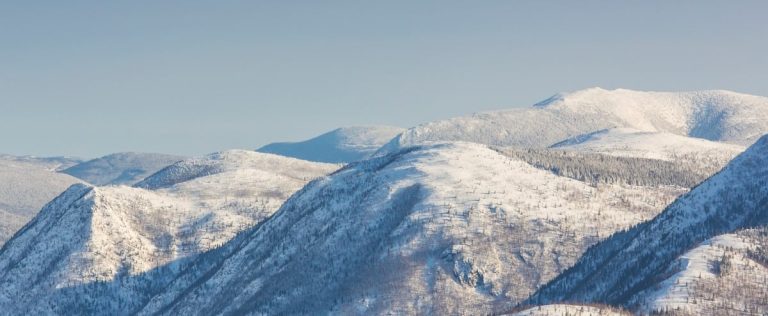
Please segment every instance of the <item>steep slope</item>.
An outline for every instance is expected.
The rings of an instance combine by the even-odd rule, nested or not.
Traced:
[[[768,313],[768,227],[764,226],[759,229],[751,229],[720,235],[703,242],[674,261],[665,269],[652,287],[634,296],[627,304],[643,313],[654,313],[674,315],[736,315],[740,314],[761,315]]]
[[[312,161],[335,163],[344,163],[361,160],[367,157],[404,130],[398,127],[384,126],[364,126],[360,127],[354,127],[340,128],[306,141],[294,143],[277,143],[269,144],[258,149],[259,152],[270,153]]]
[[[601,302],[613,304],[627,304],[632,297],[654,285],[674,260],[707,239],[743,228],[756,227],[768,224],[768,136],[764,136],[730,163],[726,168],[673,203],[661,214],[652,220],[615,235],[589,250],[576,265],[551,282],[530,299],[529,303],[547,303],[561,301]]]
[[[558,176],[478,144],[446,143],[405,149],[396,153],[352,164],[328,177],[313,182],[289,199],[273,217],[212,253],[201,256],[164,292],[153,298],[140,313],[145,314],[311,313],[372,314],[433,314],[490,313],[496,303],[523,300],[538,287],[574,263],[584,250],[604,236],[655,215],[684,189],[671,187],[646,187],[617,184],[596,184]]]
[[[644,92],[621,89],[611,90],[593,88],[566,94],[559,94],[532,107],[482,113],[424,124],[405,131],[384,148],[384,152],[394,151],[398,148],[435,141],[468,141],[499,146],[546,147],[572,137],[605,129],[623,127],[652,132],[663,132],[743,145],[750,144],[763,134],[768,132],[768,98],[725,91],[705,91],[676,93],[668,92]]]
[[[70,176],[53,171],[59,163],[41,158],[40,159],[25,157],[3,156],[0,160],[0,245],[10,238],[13,234],[35,215],[44,205],[71,185],[81,181]]]
[[[194,159],[195,164],[204,160],[208,165],[226,165],[226,170],[210,175],[182,176],[186,180],[154,190],[121,186],[93,187],[87,185],[75,185],[50,203],[0,250],[0,311],[11,314],[103,314],[118,315],[131,314],[150,297],[162,290],[187,263],[201,253],[212,250],[230,240],[239,232],[256,225],[272,214],[285,199],[311,179],[335,170],[337,166],[307,163],[316,166],[300,172],[292,170],[285,175],[280,172],[298,164],[294,159],[270,156],[272,172],[258,170],[254,164],[268,155],[244,151],[230,151]],[[278,167],[279,158],[287,162],[286,166]],[[176,164],[195,165],[188,161]]]
[[[129,153],[116,153],[84,162],[68,168],[60,172],[71,175],[94,185],[100,186],[104,185],[117,184],[131,185],[141,180],[159,170],[185,158],[180,156],[149,153]]]

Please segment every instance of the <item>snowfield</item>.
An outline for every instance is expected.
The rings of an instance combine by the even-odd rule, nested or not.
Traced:
[[[687,137],[665,132],[646,132],[628,128],[617,128],[613,129],[607,129],[574,137],[550,146],[552,148],[582,152],[598,153],[617,156],[655,159],[672,161],[677,160],[689,160],[694,163],[701,164],[713,162],[722,167],[737,155],[745,150],[745,146],[710,141],[698,138]]]

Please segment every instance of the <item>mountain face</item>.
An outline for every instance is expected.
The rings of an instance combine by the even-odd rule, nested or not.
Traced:
[[[467,117],[461,117],[424,124],[407,130],[398,136],[384,148],[383,152],[395,151],[399,148],[436,141],[467,141],[498,146],[535,147],[547,147],[569,138],[606,129],[617,128],[628,128],[648,132],[661,132],[747,146],[768,131],[768,98],[725,91],[706,91],[675,93],[669,92],[644,92],[620,89],[612,90],[593,88],[566,94],[559,94],[529,108],[521,108],[495,112],[480,113]]]
[[[686,189],[667,185],[628,185],[626,179],[597,183],[558,175],[483,145],[466,143],[443,143],[404,149],[396,153],[354,163],[331,175],[312,182],[288,200],[271,218],[237,237],[213,253],[201,255],[163,292],[151,299],[140,314],[232,314],[249,313],[432,314],[492,313],[496,305],[524,300],[537,288],[576,262],[586,248],[614,232],[652,217]]]
[[[748,229],[716,236],[703,242],[671,262],[648,289],[633,296],[627,305],[642,313],[656,313],[674,315],[700,315],[741,314],[762,315],[768,313],[768,225],[755,229]]]
[[[336,170],[336,165],[317,164],[248,151],[229,151],[177,163],[173,174],[180,176],[169,183],[168,170],[149,177],[145,183],[163,183],[162,188],[148,189],[120,186],[94,187],[84,184],[74,185],[47,205],[0,250],[0,310],[9,314],[98,314],[123,315],[135,313],[144,302],[164,288],[185,265],[201,253],[211,251],[233,238],[240,232],[254,226],[270,216],[285,199],[311,179]],[[200,174],[189,168],[190,174],[184,174],[179,166],[198,165],[217,166],[218,173]],[[258,164],[267,160],[272,164],[264,167]],[[280,160],[284,160],[286,165],[279,167]],[[303,166],[302,172],[293,168]],[[280,170],[291,170],[285,174]]]
[[[671,269],[685,253],[707,245],[702,243],[723,234],[731,233],[741,229],[768,225],[768,136],[764,136],[734,160],[720,172],[696,187],[673,203],[662,213],[650,221],[640,224],[629,230],[616,234],[588,250],[577,264],[544,287],[530,299],[529,303],[546,303],[564,301],[597,302],[626,305],[643,300],[643,293],[652,292],[653,286],[668,278]],[[722,240],[715,239],[709,243],[719,244]],[[697,263],[688,260],[688,268]]]
[[[10,238],[13,234],[33,217],[44,205],[71,185],[80,182],[80,180],[54,171],[62,164],[66,164],[65,159],[51,158],[18,157],[3,155],[0,159],[0,245]]]
[[[62,172],[78,178],[97,186],[122,184],[125,185],[131,185],[139,181],[161,169],[169,165],[184,159],[184,157],[171,155],[148,153],[116,153],[84,162],[65,169]]]
[[[367,157],[405,129],[388,126],[367,126],[365,127],[354,127],[340,128],[306,141],[294,143],[275,143],[267,145],[258,149],[259,152],[270,153],[312,161],[331,163],[346,163],[361,160]]]

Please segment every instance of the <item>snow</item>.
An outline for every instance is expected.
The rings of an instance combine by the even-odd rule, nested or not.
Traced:
[[[302,313],[314,310],[331,310],[335,313],[394,314],[449,313],[491,313],[496,301],[520,301],[575,262],[588,246],[618,230],[652,217],[685,189],[591,184],[555,175],[504,155],[483,145],[467,143],[441,143],[407,149],[397,154],[352,164],[328,177],[319,179],[298,192],[270,219],[224,247],[228,252],[210,257],[190,268],[167,291],[152,299],[142,313],[151,314],[161,310],[172,315],[198,312],[208,314],[238,312],[242,307],[255,313]]]
[[[173,183],[156,190],[119,186],[94,187],[86,184],[76,184],[51,202],[0,251],[0,310],[16,314],[58,314],[75,312],[89,314],[125,314],[160,289],[187,263],[203,252],[211,251],[230,240],[238,233],[267,219],[290,195],[312,179],[337,170],[337,165],[312,163],[249,151],[234,150],[180,162],[176,165],[193,165],[204,160],[207,165],[220,166],[218,174],[182,176],[186,181]],[[271,164],[261,166],[266,160]]]
[[[711,141],[664,132],[650,132],[627,128],[615,128],[602,130],[574,137],[552,145],[551,148],[606,154],[617,156],[656,159],[671,161],[681,159],[695,160],[701,162],[706,159],[711,159],[724,164],[747,148],[743,146]]]
[[[159,170],[185,158],[180,156],[151,153],[139,153],[127,152],[125,153],[117,153],[98,158],[81,163],[63,170],[61,172],[74,176],[94,185],[101,185],[118,184],[131,185],[141,180]]]
[[[259,152],[271,153],[313,161],[333,163],[344,163],[361,160],[367,157],[404,130],[398,127],[384,126],[361,126],[340,128],[306,141],[294,143],[275,143],[264,146],[258,149]]]
[[[652,301],[658,298],[660,306],[676,306],[684,298],[675,282],[689,282],[692,275],[707,277],[704,266],[717,254],[721,245],[738,249],[744,245],[727,235],[716,237],[742,229],[768,224],[764,202],[768,199],[768,136],[763,136],[721,171],[679,198],[653,220],[640,224],[628,232],[615,235],[586,253],[572,269],[541,289],[530,301],[544,303],[561,301],[610,302],[617,304],[629,304],[628,299],[657,279],[665,280],[650,297]],[[668,273],[672,276],[658,275],[659,271],[671,271],[667,264],[675,260],[684,270]]]
[[[639,131],[668,133],[746,146],[768,131],[768,98],[720,90],[687,92],[646,92],[621,89],[611,90],[593,88],[570,93],[562,93],[532,107],[480,113],[469,116],[427,123],[407,130],[387,144],[381,152],[392,152],[404,147],[438,141],[467,141],[498,146],[547,147],[569,138],[606,129],[619,128],[631,128]]]
[[[676,309],[680,308],[693,312],[693,300],[689,293],[695,291],[694,284],[703,279],[713,279],[718,277],[713,268],[713,263],[721,259],[726,252],[727,247],[741,251],[751,248],[752,245],[736,234],[724,234],[708,240],[681,256],[669,266],[682,269],[657,285],[657,290],[637,295],[643,297],[644,302],[639,303],[643,308],[641,312],[650,312],[655,310]]]
[[[4,155],[0,159],[0,245],[7,240],[30,219],[49,201],[65,190],[69,186],[81,181],[73,177],[55,172],[61,165],[67,163],[64,159],[50,158],[19,157]]]
[[[589,306],[581,305],[559,304],[554,304],[550,305],[546,305],[534,307],[518,312],[511,314],[511,316],[560,316],[564,315],[575,316],[627,316],[632,314],[611,307],[603,306]]]

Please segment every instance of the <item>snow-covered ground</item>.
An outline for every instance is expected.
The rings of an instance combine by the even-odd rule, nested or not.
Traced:
[[[534,307],[518,312],[511,314],[511,316],[580,316],[627,316],[632,315],[628,312],[626,312],[619,309],[607,306],[592,306],[582,305],[560,304],[553,304]]]
[[[175,166],[201,164],[220,167],[218,173],[186,175],[176,172],[182,179],[156,190],[118,186],[98,187],[82,184],[73,186],[49,204],[0,251],[0,309],[11,314],[61,314],[70,313],[101,314],[128,314],[172,279],[182,266],[200,253],[212,250],[230,240],[239,232],[258,224],[273,213],[290,195],[312,179],[334,171],[338,165],[313,163],[249,151],[234,150],[179,163]],[[260,165],[267,160],[270,165]]]
[[[665,132],[649,132],[628,128],[615,128],[602,130],[574,137],[553,145],[550,147],[565,150],[599,153],[618,156],[668,160],[690,160],[696,162],[704,162],[708,160],[714,160],[723,165],[745,150],[744,146],[711,141],[703,139],[683,136]]]
[[[352,164],[335,174],[312,183],[295,195],[269,220],[229,243],[215,256],[206,256],[189,269],[165,292],[154,298],[142,313],[209,314],[249,311],[256,313],[305,313],[322,310],[345,314],[443,314],[492,312],[497,302],[516,302],[524,299],[538,287],[574,263],[587,247],[616,231],[654,216],[685,189],[670,187],[644,187],[615,184],[597,185],[555,175],[504,155],[483,145],[467,143],[443,143],[405,150],[397,154]]]
[[[498,146],[547,147],[572,137],[612,128],[629,128],[649,132],[661,132],[725,142],[747,146],[768,131],[768,98],[720,90],[688,92],[647,92],[622,89],[610,90],[592,88],[571,93],[559,94],[532,107],[480,113],[469,116],[427,123],[407,130],[390,142],[381,152],[391,152],[404,147],[436,141],[468,141]]]
[[[662,275],[671,275],[650,289],[635,295],[629,304],[638,308],[640,313],[648,313],[656,311],[680,311],[693,315],[748,313],[759,314],[768,313],[768,286],[765,282],[768,278],[768,262],[759,262],[749,256],[761,244],[767,244],[768,239],[764,232],[755,234],[751,234],[744,232],[719,235],[704,242],[673,261]],[[754,304],[755,300],[765,302],[761,305]]]
[[[161,169],[185,158],[181,156],[151,153],[141,153],[127,152],[125,153],[117,153],[83,162],[65,169],[60,172],[71,175],[96,186],[115,184],[131,185],[139,181]]]
[[[259,152],[272,153],[306,160],[333,163],[344,163],[361,160],[373,153],[405,129],[388,126],[360,126],[340,128],[306,141],[293,143],[272,143],[258,149]]]

